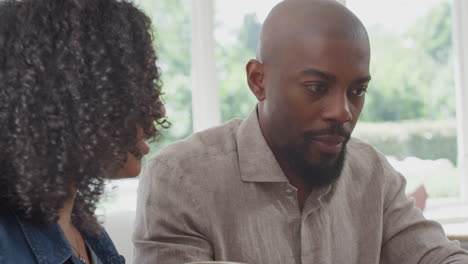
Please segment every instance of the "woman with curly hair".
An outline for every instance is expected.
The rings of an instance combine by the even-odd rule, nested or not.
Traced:
[[[98,222],[94,213],[98,201],[103,191],[104,180],[138,176],[141,166],[141,157],[150,151],[145,141],[160,134],[155,127],[167,128],[164,107],[160,99],[161,87],[150,31],[150,19],[129,2],[112,0],[30,0],[14,1],[0,1],[0,259],[0,263],[122,263],[125,259],[117,253],[111,240]]]

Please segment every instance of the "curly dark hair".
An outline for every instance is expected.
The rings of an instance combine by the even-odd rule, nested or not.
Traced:
[[[161,92],[160,72],[156,65],[157,57],[153,48],[150,19],[132,4],[126,1],[106,0],[32,0],[14,1],[0,1],[0,204],[14,210],[19,217],[38,224],[48,224],[58,221],[58,211],[72,194],[71,185],[78,189],[72,215],[72,222],[83,230],[98,233],[101,229],[94,213],[98,201],[103,191],[104,179],[114,177],[113,173],[125,162],[128,151],[141,157],[136,148],[136,126],[141,126],[148,137],[154,139],[159,133],[158,128],[164,128],[168,126],[160,96]]]

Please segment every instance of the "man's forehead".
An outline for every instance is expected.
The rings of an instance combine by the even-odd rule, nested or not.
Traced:
[[[322,59],[326,57],[370,60],[370,49],[368,40],[364,38],[355,38],[347,36],[344,37],[340,36],[327,36],[316,34],[309,34],[307,33],[291,35],[289,39],[290,41],[283,44],[283,47],[278,47],[279,51],[275,57],[279,57],[284,54],[284,58],[292,58],[308,60],[309,59]]]
[[[263,56],[270,56],[278,53],[277,49],[302,36],[312,36],[332,38],[342,38],[361,39],[368,43],[367,32],[362,24],[356,16],[350,11],[340,4],[334,1],[318,0],[287,0],[277,5],[268,16],[262,28],[259,46],[259,55]]]
[[[341,76],[340,72],[345,72],[353,78],[361,78],[369,76],[370,52],[366,42],[358,39],[315,36],[302,39],[290,43],[288,48],[283,50],[276,57],[272,59],[272,63],[267,64],[268,67],[272,66],[281,69],[289,68],[293,73],[303,75],[301,76],[314,75],[332,80],[339,75]]]

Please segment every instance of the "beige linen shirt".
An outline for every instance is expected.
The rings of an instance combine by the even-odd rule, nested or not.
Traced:
[[[433,263],[468,263],[468,254],[459,247],[457,242],[449,242],[439,224],[425,219],[421,213],[405,195],[405,179],[389,165],[384,156],[369,145],[356,139],[351,139],[348,144],[348,153],[342,175],[335,184],[312,192],[306,201],[302,214],[299,208],[296,189],[288,181],[262,135],[255,110],[246,120],[233,120],[224,125],[201,132],[167,147],[150,159],[141,178],[138,193],[136,224],[134,235],[134,263],[180,264],[191,261],[210,260],[224,260],[259,264],[378,263],[398,264]]]

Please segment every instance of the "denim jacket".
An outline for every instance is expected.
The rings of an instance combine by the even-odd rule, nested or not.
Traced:
[[[0,206],[0,264],[53,264],[72,263],[81,264],[82,262],[75,257],[71,248],[62,230],[58,224],[53,224],[47,227],[37,227],[26,221],[21,220],[10,210],[4,206]],[[82,232],[83,237],[87,243],[103,264],[116,264],[125,263],[123,256],[119,255],[112,241],[106,232],[94,237]]]

